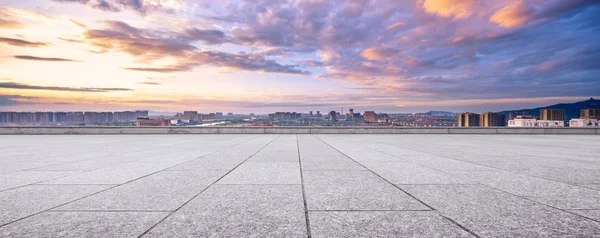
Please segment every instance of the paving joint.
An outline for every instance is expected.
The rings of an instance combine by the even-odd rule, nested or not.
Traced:
[[[465,231],[469,233],[474,236],[479,238],[480,236],[475,233],[469,229],[467,228],[450,218],[445,216],[431,206],[427,204],[413,195],[404,190],[395,184],[392,183],[388,180],[384,178],[370,169],[352,158],[346,154],[340,151],[336,148],[324,141],[320,138],[316,136],[315,135],[316,138],[330,147],[342,154],[356,163],[362,166],[366,169],[380,178],[398,189],[427,207],[436,212],[441,216],[445,218],[453,223]]]
[[[310,226],[309,211],[307,203],[306,194],[305,189],[303,172],[301,155],[298,137],[298,135],[295,135],[298,154],[298,159],[300,172],[301,180],[301,186],[302,190],[303,202],[305,216],[305,220],[308,238],[312,238],[312,234]]]
[[[74,202],[79,201],[92,196],[109,190],[114,188],[119,187],[124,185],[141,179],[155,174],[168,169],[188,162],[194,160],[199,159],[212,154],[219,152],[219,151],[215,151],[215,152],[187,161],[183,162],[167,168],[145,175],[129,181],[125,183],[119,184],[115,186],[102,190],[74,200],[61,204],[45,210],[14,220],[4,224],[0,224],[0,228],[1,228],[7,225],[20,221],[28,218],[54,209]],[[242,144],[247,142],[249,141],[244,141],[233,145],[220,151],[222,151]],[[259,137],[261,136],[259,136],[252,139],[253,140]],[[56,184],[59,185],[61,184]]]
[[[220,177],[205,188],[201,191],[185,202],[173,211],[159,221],[153,225],[148,229],[138,236],[138,238],[145,236],[147,234],[153,229],[168,218],[178,211],[205,191],[214,185],[241,165],[245,162],[270,144],[278,138],[280,137],[278,136],[272,140],[258,150],[243,161],[230,170],[225,174]]]

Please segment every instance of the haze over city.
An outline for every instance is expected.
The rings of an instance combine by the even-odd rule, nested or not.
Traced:
[[[95,0],[19,1],[4,0],[0,11],[0,110],[36,111],[80,110],[109,111],[142,109],[174,112],[186,110],[267,113],[278,111],[331,111],[341,107],[390,112],[422,112],[430,110],[465,111],[494,111],[542,106],[562,102],[574,102],[597,96],[600,89],[598,74],[600,54],[599,7],[593,0],[557,1],[531,1],[423,0],[413,1],[369,0],[353,1],[308,0],[271,1]]]

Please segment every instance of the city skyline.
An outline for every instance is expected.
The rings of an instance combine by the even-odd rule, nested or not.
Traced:
[[[0,111],[114,111],[140,109],[158,112],[176,112],[190,109],[207,112],[268,113],[279,111],[320,111],[324,113],[344,107],[362,111],[393,112],[425,112],[431,110],[479,112],[538,107],[563,102],[575,102],[598,96],[600,82],[597,77],[600,64],[598,18],[600,6],[592,0],[508,1],[444,0],[390,1],[386,0],[344,1],[297,0],[281,1],[225,1],[221,2],[174,0],[152,1],[90,0],[20,1],[8,0],[0,8],[0,53],[3,63],[0,67]]]

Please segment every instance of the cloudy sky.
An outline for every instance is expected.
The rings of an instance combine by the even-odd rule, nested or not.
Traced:
[[[155,111],[177,111],[186,110],[235,112],[310,111],[328,111],[342,107],[359,111],[412,112],[432,110],[475,111],[514,109],[577,101],[600,95],[600,0],[175,0],[3,0],[0,9],[0,110],[106,110],[147,109]]]

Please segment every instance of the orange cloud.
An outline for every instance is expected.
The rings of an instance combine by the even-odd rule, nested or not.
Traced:
[[[497,24],[502,27],[509,28],[516,27],[522,25],[526,23],[531,19],[533,14],[533,10],[527,6],[524,1],[516,1],[511,4],[503,8],[496,12],[490,17],[489,21]]]
[[[322,61],[327,62],[331,62],[341,58],[341,55],[338,53],[334,51],[329,50],[326,50],[322,51],[318,51],[317,54],[321,59]]]
[[[362,56],[370,60],[382,60],[384,57],[382,53],[378,49],[374,48],[368,48],[361,53]]]
[[[22,28],[23,26],[21,23],[16,21],[4,19],[0,18],[0,29],[3,28],[11,29]]]
[[[376,48],[369,48],[364,50],[360,55],[369,60],[391,60],[394,54],[398,52],[399,51],[395,49],[385,48],[378,49]]]
[[[423,7],[427,13],[436,14],[443,17],[453,17],[456,19],[461,19],[470,17],[473,13],[475,9],[477,1],[475,0],[425,0],[423,3]]]

